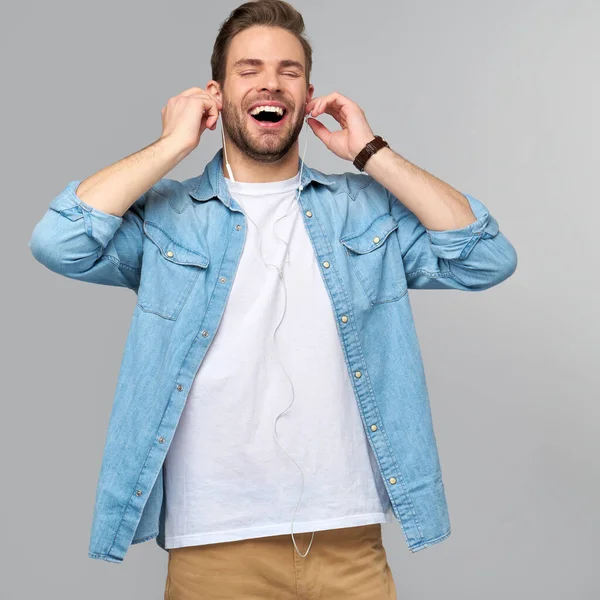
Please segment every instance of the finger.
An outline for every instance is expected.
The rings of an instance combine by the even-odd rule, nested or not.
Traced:
[[[319,98],[314,98],[308,103],[306,109],[307,107],[306,114],[312,117],[316,117],[317,115],[317,109],[320,102],[323,98],[324,97],[317,97]]]
[[[317,106],[316,105],[322,97],[315,97],[317,98],[313,98],[307,103],[305,111],[306,114],[312,113],[313,109]]]
[[[319,121],[313,118],[309,118],[308,123],[311,127],[312,130],[319,139],[327,146],[332,133],[328,128]]]
[[[347,100],[339,94],[335,93],[321,99],[316,108],[316,112],[315,116],[325,113],[330,114],[334,117],[334,113],[340,114],[347,104]]]
[[[324,100],[318,103],[318,104],[312,112],[310,116],[317,117],[323,114],[329,114],[335,119],[337,123],[344,127],[346,123],[346,120],[340,110],[334,104],[329,104]]]
[[[185,96],[196,95],[206,93],[202,88],[197,87],[193,87],[184,91],[179,94],[181,96]]]
[[[219,116],[219,109],[216,101],[212,101],[209,106],[208,109],[207,127],[209,127],[214,130]]]
[[[320,107],[324,104],[322,103],[326,103],[328,96],[323,96],[318,99],[312,112],[313,116],[317,117],[320,113]]]
[[[222,106],[220,101],[218,97],[210,92],[207,91],[206,94],[211,101],[210,105],[209,116],[207,119],[207,127],[208,127],[214,130],[216,126]],[[209,107],[208,103],[206,106]]]
[[[218,96],[212,93],[207,91],[206,93],[214,100],[216,104],[218,109],[221,110],[222,108],[222,104]]]
[[[317,115],[322,114],[330,114],[343,128],[347,128],[352,121],[356,119],[357,113],[351,106],[352,101],[338,94],[337,93],[336,97],[328,99],[327,102],[323,102],[319,107]]]

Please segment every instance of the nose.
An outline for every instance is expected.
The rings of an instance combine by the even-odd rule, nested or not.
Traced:
[[[268,84],[270,85],[259,86],[258,89],[259,93],[264,92],[268,92],[272,94],[280,94],[282,90],[281,91],[281,87],[277,84]]]
[[[258,91],[262,91],[267,90],[276,93],[280,93],[281,91],[280,79],[279,78],[276,71],[266,69],[260,79],[258,87]]]

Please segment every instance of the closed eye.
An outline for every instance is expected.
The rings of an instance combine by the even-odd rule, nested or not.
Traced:
[[[241,73],[242,76],[251,75],[256,73],[256,71],[249,71]],[[294,72],[288,72],[283,74],[288,75],[290,75],[295,77],[300,76],[296,73]]]

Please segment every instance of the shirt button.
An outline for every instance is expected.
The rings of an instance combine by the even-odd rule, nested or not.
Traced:
[[[165,442],[165,438],[162,436],[161,435],[158,439],[159,443],[161,443],[161,444]]]
[[[358,378],[359,378],[363,375],[362,374],[360,371],[356,371],[355,373],[355,377]]]
[[[219,281],[222,283],[225,283],[226,282],[226,278],[224,277],[220,277]]]
[[[372,425],[370,426],[372,427],[370,427],[372,431],[376,431],[377,430],[377,426],[374,424]]]
[[[378,243],[380,240],[380,238],[378,237],[374,237],[373,240],[374,243]]]
[[[345,323],[348,321],[348,317],[345,315],[344,314],[341,318],[341,321]]]
[[[395,479],[397,478],[391,477],[389,480],[389,481],[391,484],[395,484],[397,480]]]
[[[239,231],[241,229],[241,225],[237,224],[239,225],[236,225],[235,229]]]
[[[312,212],[309,210],[307,210],[305,214],[307,215],[305,216],[312,217]]]
[[[208,331],[204,330],[203,332],[202,330],[202,336],[204,337],[208,337],[209,334]]]
[[[181,384],[178,384],[176,389],[179,391],[183,391],[181,390],[183,389]]]
[[[326,261],[323,264],[323,265],[325,268],[329,268],[330,267],[330,263]]]
[[[173,252],[172,251],[168,251],[166,254],[167,254],[167,256],[171,257],[173,256]]]
[[[136,492],[135,492],[138,497],[142,495],[142,491],[138,489]]]

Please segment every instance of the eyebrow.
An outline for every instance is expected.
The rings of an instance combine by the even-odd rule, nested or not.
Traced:
[[[247,66],[264,66],[264,61],[260,59],[254,58],[244,58],[235,62],[232,68],[234,69],[238,67]],[[279,61],[279,67],[293,67],[298,68],[302,72],[304,72],[303,64],[298,61],[289,59],[284,59]]]

